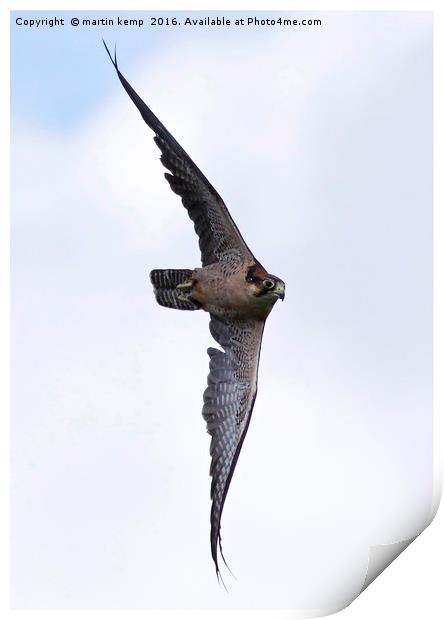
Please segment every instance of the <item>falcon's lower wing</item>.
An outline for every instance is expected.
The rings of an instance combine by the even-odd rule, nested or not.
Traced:
[[[209,347],[208,352],[210,359],[210,372],[208,376],[208,386],[204,393],[203,416],[207,423],[207,429],[212,438],[210,447],[211,461],[210,473],[212,477],[211,492],[212,505],[211,510],[211,550],[217,573],[219,576],[218,555],[218,544],[223,559],[220,538],[220,528],[223,506],[236,464],[248,427],[257,392],[257,374],[264,322],[252,320],[240,321],[223,320],[211,314],[210,328],[211,334],[225,351]]]

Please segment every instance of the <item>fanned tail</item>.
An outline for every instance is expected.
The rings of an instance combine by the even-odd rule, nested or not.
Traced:
[[[159,304],[164,307],[181,310],[196,310],[200,309],[200,305],[193,301],[190,297],[190,293],[186,286],[192,275],[192,270],[186,269],[157,269],[150,272],[150,279],[153,286],[156,299]]]

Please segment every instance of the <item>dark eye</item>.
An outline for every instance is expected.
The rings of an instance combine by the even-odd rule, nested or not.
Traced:
[[[253,277],[248,277],[247,276],[246,281],[250,283],[254,283],[255,282],[255,278]]]
[[[274,286],[274,282],[272,280],[268,280],[268,279],[263,281],[263,287],[266,289],[272,289]]]

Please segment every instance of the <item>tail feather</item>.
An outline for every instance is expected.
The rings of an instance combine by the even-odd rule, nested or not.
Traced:
[[[188,280],[192,276],[192,271],[188,269],[156,269],[151,271],[150,278],[152,283],[155,288],[166,289],[172,289]]]
[[[201,306],[190,299],[185,299],[188,295],[176,287],[180,284],[184,283],[191,278],[192,270],[184,269],[158,269],[151,271],[150,276],[151,283],[153,284],[156,300],[161,306],[174,309],[183,310],[197,310]]]

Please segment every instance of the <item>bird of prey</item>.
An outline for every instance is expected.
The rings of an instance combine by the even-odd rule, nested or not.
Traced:
[[[284,299],[285,285],[281,279],[267,272],[248,248],[221,197],[184,150],[133,89],[118,68],[116,54],[112,57],[104,41],[105,47],[117,73],[119,80],[146,123],[154,133],[154,140],[161,152],[160,160],[168,171],[165,176],[172,190],[180,196],[199,238],[202,267],[193,269],[154,269],[150,274],[156,300],[161,306],[179,310],[204,310],[210,314],[210,332],[221,348],[208,348],[209,372],[202,413],[211,439],[210,449],[211,461],[210,469],[211,483],[210,541],[212,558],[219,578],[219,552],[224,560],[221,544],[221,515],[231,480],[250,421],[256,396],[258,367],[262,337],[266,319],[278,299]]]

